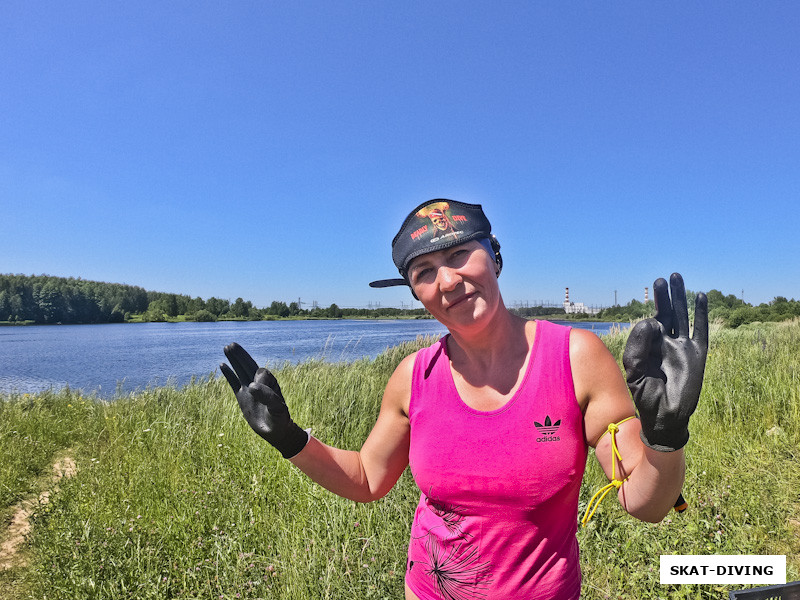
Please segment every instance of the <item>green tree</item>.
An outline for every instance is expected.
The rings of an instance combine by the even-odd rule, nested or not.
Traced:
[[[125,321],[125,313],[122,308],[121,304],[117,304],[113,309],[109,317],[109,322],[114,323],[121,323]]]
[[[219,299],[215,297],[210,297],[206,302],[206,309],[218,317],[228,310],[230,304],[228,300]]]
[[[240,297],[235,300],[235,301],[230,307],[229,311],[232,316],[238,318],[244,318],[249,316],[250,309],[253,308],[252,302],[245,301]]]
[[[4,290],[0,290],[0,319],[10,316],[10,304],[7,291],[3,289]]]
[[[275,315],[281,317],[288,317],[290,314],[290,310],[288,306],[285,302],[279,301],[273,301],[270,305],[266,310],[267,314]]]
[[[158,299],[151,301],[145,314],[146,320],[153,322],[162,322],[166,320],[168,309],[168,305],[167,300],[163,297],[158,298]]]
[[[732,328],[736,328],[744,324],[752,322],[754,316],[752,307],[748,306],[740,306],[732,311],[729,318],[728,323]]]
[[[186,302],[186,306],[183,312],[185,314],[194,314],[202,310],[207,310],[205,301],[201,297],[196,297],[191,299]]]
[[[165,313],[170,317],[176,317],[179,313],[178,300],[178,296],[174,294],[169,294],[166,298],[165,302],[166,308]]]

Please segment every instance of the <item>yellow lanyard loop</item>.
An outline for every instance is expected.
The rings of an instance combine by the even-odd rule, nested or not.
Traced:
[[[636,417],[632,416],[617,423],[612,423],[608,425],[607,432],[611,434],[612,464],[612,473],[611,482],[603,487],[592,497],[587,506],[586,512],[581,522],[583,527],[587,524],[602,501],[611,490],[620,488],[625,480],[620,480],[616,478],[616,469],[617,459],[621,465],[622,459],[616,443],[616,434],[619,429],[619,425]]]

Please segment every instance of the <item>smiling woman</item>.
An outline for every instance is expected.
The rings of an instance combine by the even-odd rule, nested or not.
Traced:
[[[671,283],[672,299],[662,278],[654,286],[658,316],[636,327],[625,353],[628,378],[642,421],[634,417],[634,405],[614,357],[592,332],[517,317],[505,307],[497,280],[502,268],[499,246],[481,206],[440,199],[421,204],[408,215],[392,243],[392,256],[402,278],[372,282],[373,288],[405,284],[449,333],[435,343],[403,359],[387,383],[377,421],[359,452],[325,445],[293,421],[277,380],[236,343],[224,347],[231,366],[221,366],[249,425],[311,479],[337,495],[364,503],[386,496],[408,465],[421,494],[412,522],[405,579],[407,600],[460,600],[470,598],[578,599],[581,583],[576,530],[579,491],[590,445],[626,511],[644,521],[660,521],[679,497],[685,469],[683,448],[688,438],[688,422],[699,397],[707,348],[706,295],[698,293],[694,339],[688,339],[689,320],[682,278],[674,273]],[[667,382],[648,374],[666,373]]]

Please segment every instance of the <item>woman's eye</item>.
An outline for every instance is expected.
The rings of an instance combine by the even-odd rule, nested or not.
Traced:
[[[468,249],[459,249],[455,251],[450,255],[450,260],[455,263],[457,262],[459,263],[467,259],[470,253]]]

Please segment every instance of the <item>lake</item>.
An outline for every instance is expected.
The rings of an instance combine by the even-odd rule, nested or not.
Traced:
[[[194,377],[204,377],[214,373],[219,374],[218,365],[225,360],[222,348],[235,340],[251,353],[258,363],[276,367],[288,362],[297,363],[311,358],[335,362],[375,357],[387,348],[423,335],[441,337],[447,330],[435,320],[319,320],[197,323],[161,323],[0,327],[0,393],[30,393],[66,387],[105,398],[157,385],[184,385]],[[589,329],[603,335],[615,324],[609,323],[569,323],[574,327]]]

